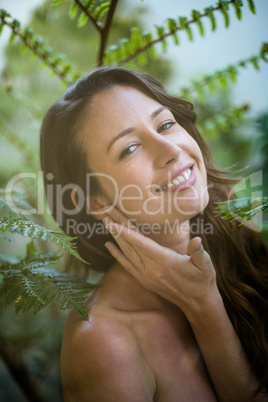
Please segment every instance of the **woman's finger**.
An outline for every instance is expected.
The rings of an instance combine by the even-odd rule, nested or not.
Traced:
[[[122,225],[119,225],[115,223],[109,223],[106,227],[114,237],[117,241],[119,239],[124,240],[133,247],[140,256],[145,256],[150,259],[157,262],[165,260],[166,255],[172,253],[173,251],[167,248],[160,245],[151,239],[145,236],[141,233],[126,227]],[[178,257],[181,255],[176,253]]]
[[[110,218],[112,218],[114,222],[124,225],[133,229],[134,230],[138,230],[134,223],[118,209],[115,206],[114,208],[110,210],[107,214]]]
[[[114,238],[118,244],[123,253],[128,257],[131,262],[137,266],[144,266],[143,261],[139,253],[128,240],[128,239],[121,236],[122,229],[123,230],[131,230],[122,225],[119,225],[115,223],[109,223],[106,227]]]
[[[129,259],[116,245],[111,242],[107,242],[106,241],[105,246],[114,258],[131,274],[138,279],[139,273],[136,268],[135,266]]]
[[[213,265],[209,256],[206,252],[203,247],[202,242],[200,237],[196,237],[192,239],[191,239],[188,246],[188,251],[190,255],[190,259],[193,264],[199,269],[202,271],[206,270],[209,268],[213,267]]]

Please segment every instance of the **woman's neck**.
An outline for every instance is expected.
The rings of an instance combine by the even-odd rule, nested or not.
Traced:
[[[117,310],[129,312],[132,311],[160,310],[173,308],[176,307],[155,293],[148,290],[124,268],[117,262],[116,262],[105,275],[99,283],[101,286],[98,292],[100,297],[99,300],[102,306],[111,308]]]
[[[100,290],[102,305],[108,305],[117,309],[129,311],[134,310],[169,309],[178,308],[156,294],[148,290],[123,267],[117,262],[116,262],[105,275],[99,284],[103,285]],[[187,249],[190,238],[189,222],[184,222],[182,227],[178,227],[174,231],[172,226],[163,229],[161,233],[156,233],[148,236],[162,246],[167,247],[181,254],[187,254]]]

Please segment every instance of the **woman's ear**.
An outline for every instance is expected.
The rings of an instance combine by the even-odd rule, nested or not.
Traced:
[[[73,188],[71,192],[71,200],[73,204],[75,207],[75,208],[79,209],[77,203],[76,199],[77,189],[75,188]]]
[[[88,198],[88,207],[90,211],[90,212],[96,220],[102,220],[106,215],[105,211],[106,211],[109,206],[109,203],[106,202],[108,201],[99,196],[91,196],[89,200]]]
[[[87,203],[86,208],[87,212],[88,212],[97,220],[101,220],[106,216],[105,212],[109,206],[109,204],[105,198],[98,195],[95,196],[92,196],[87,198],[86,203]],[[81,210],[80,206],[78,205],[76,197],[77,197],[77,189],[73,188],[71,192],[71,200],[73,204],[77,210]]]

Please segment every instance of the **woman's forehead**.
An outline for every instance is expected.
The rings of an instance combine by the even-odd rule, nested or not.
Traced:
[[[129,110],[129,112],[134,109],[140,110],[144,110],[144,108],[153,108],[160,105],[157,101],[151,98],[138,89],[130,86],[122,85],[117,85],[112,88],[108,90],[101,92],[94,97],[89,107],[89,117],[96,117],[100,115],[104,117],[110,113],[119,113],[119,117],[122,117],[121,113],[124,109],[125,112]]]

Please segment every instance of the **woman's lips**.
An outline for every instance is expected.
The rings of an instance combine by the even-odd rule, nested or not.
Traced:
[[[160,191],[165,192],[185,191],[186,190],[195,184],[196,180],[196,176],[193,165],[190,169],[191,172],[189,178],[186,180],[178,184],[176,184],[171,187],[165,187],[160,190]]]

